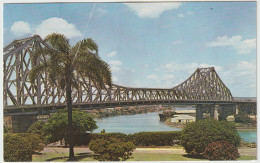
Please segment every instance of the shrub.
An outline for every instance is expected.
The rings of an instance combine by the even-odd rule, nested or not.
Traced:
[[[110,140],[108,139],[113,138],[118,139],[124,141],[128,141],[129,139],[127,134],[121,133],[94,133],[92,134],[91,135],[91,140],[101,139]]]
[[[82,145],[87,145],[89,144],[91,140],[102,139],[109,140],[107,139],[113,138],[118,139],[124,141],[128,141],[129,139],[128,140],[128,135],[123,133],[81,133],[83,134],[79,134],[75,136],[74,140],[74,144],[79,146]]]
[[[173,145],[177,143],[179,143],[180,137],[180,132],[178,131],[171,131],[169,132],[141,132],[133,134],[129,134],[129,135],[122,133],[85,133],[75,136],[74,143],[76,145],[88,145],[91,140],[101,139],[105,139],[107,140],[111,138],[113,138],[124,141],[131,141],[137,146],[168,146]]]
[[[62,110],[59,112],[54,113],[48,121],[43,127],[43,131],[46,136],[46,143],[49,143],[56,142],[63,139],[68,137],[67,133],[68,129],[68,115],[66,110]],[[85,133],[88,131],[92,131],[97,128],[96,122],[94,120],[91,115],[87,114],[86,112],[82,111],[79,109],[74,108],[72,112],[72,121],[73,135],[73,139],[75,138],[74,137],[80,134]]]
[[[242,112],[242,114],[240,111],[238,115],[234,115],[235,119],[236,124],[237,123],[241,123],[245,124],[252,123],[252,119],[249,117],[248,116],[248,115]]]
[[[228,142],[224,141],[216,141],[218,142],[213,142],[209,144],[208,145],[205,149],[205,150],[202,155],[205,158],[211,160],[235,160],[240,157],[239,156],[238,149],[233,145]]]
[[[39,135],[35,134],[15,134],[7,133],[9,134],[4,134],[4,160],[7,161],[32,161],[32,154],[36,152],[36,151],[40,151],[43,150],[43,146],[42,141]]]
[[[135,148],[134,144],[132,142],[128,141],[129,142],[124,142],[114,138],[109,138],[111,139],[100,139],[92,140],[89,145],[90,150],[92,150],[96,155],[95,154],[94,158],[100,161],[124,161],[130,158],[132,158],[132,153]]]
[[[5,124],[4,127],[4,133],[8,133],[8,128]]]
[[[38,121],[34,123],[27,129],[27,133],[31,133],[40,135],[40,138],[44,141],[45,138],[43,130],[45,124],[46,123],[42,121]]]
[[[236,147],[240,145],[240,139],[239,135],[236,130],[234,125],[232,122],[222,121],[218,121],[211,119],[207,119],[205,120],[201,120],[187,124],[181,133],[181,144],[185,149],[188,154],[195,155],[200,155],[205,149],[208,144],[212,142],[225,140]]]
[[[133,143],[137,146],[167,146],[176,144],[180,139],[180,132],[178,131],[171,131],[169,132],[143,132],[135,133],[131,135],[128,136],[130,137],[129,139],[133,141]]]

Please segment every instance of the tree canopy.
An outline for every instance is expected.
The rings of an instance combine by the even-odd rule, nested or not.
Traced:
[[[66,110],[62,110],[58,112],[51,115],[51,117],[43,127],[43,131],[46,136],[46,140],[50,143],[58,141],[64,139],[62,138],[67,138],[68,134],[68,117],[67,113],[68,114]],[[72,126],[73,136],[75,136],[82,133],[91,132],[96,129],[98,128],[92,116],[83,111],[81,111],[78,109],[73,109],[72,114]]]
[[[65,89],[66,93],[66,102],[68,114],[68,139],[70,143],[70,149],[69,160],[75,160],[74,152],[72,124],[72,88],[78,88],[78,77],[85,78],[89,78],[102,88],[105,88],[105,84],[111,87],[111,71],[108,64],[103,61],[98,55],[98,47],[96,43],[90,38],[80,41],[73,46],[70,45],[68,38],[62,34],[52,33],[46,37],[44,41],[50,46],[48,47],[38,47],[33,51],[32,56],[32,64],[34,65],[29,73],[29,79],[33,84],[40,74],[45,74],[45,78],[51,85],[55,85],[60,88]],[[40,58],[44,58],[44,62],[40,62]]]
[[[181,143],[182,145],[185,149],[187,153],[196,155],[200,155],[205,149],[208,144],[214,142],[223,140],[228,142],[236,147],[240,144],[240,137],[233,123],[222,120],[223,121],[217,121],[213,119],[208,119],[204,120],[199,120],[195,122],[192,122],[186,125],[184,129],[181,132]]]

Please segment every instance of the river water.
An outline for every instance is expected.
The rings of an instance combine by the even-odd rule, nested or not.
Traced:
[[[100,133],[102,129],[105,129],[106,133],[115,132],[119,132],[128,134],[131,133],[143,132],[154,131],[179,131],[182,129],[178,128],[174,128],[167,126],[162,122],[159,120],[159,116],[158,113],[160,112],[150,112],[146,114],[125,115],[112,117],[102,118],[102,120],[97,120],[98,129],[94,130],[94,133]],[[256,130],[244,130],[242,131],[238,131],[239,134],[241,138],[245,141],[256,142],[256,138],[257,134]]]

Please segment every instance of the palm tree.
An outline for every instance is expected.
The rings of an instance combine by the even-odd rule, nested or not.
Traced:
[[[79,75],[83,78],[89,78],[93,81],[97,83],[101,88],[105,88],[105,83],[111,87],[111,72],[108,64],[101,60],[101,59],[98,55],[98,46],[93,40],[88,38],[78,42],[75,46],[70,46],[69,41],[65,36],[61,34],[54,33],[49,35],[45,38],[45,42],[52,47],[51,49],[46,47],[38,48],[35,49],[32,55],[32,61],[36,66],[32,68],[29,74],[29,79],[33,84],[39,75],[46,72],[47,79],[50,84],[58,86],[62,89],[66,89],[66,102],[68,113],[68,125],[69,149],[70,149],[69,160],[75,160],[74,151],[73,147],[74,147],[72,134],[73,130],[72,125],[72,87],[78,88],[77,87],[76,75]],[[37,58],[42,56],[46,58],[46,62],[36,65]]]

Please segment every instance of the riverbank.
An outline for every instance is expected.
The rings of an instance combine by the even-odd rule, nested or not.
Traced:
[[[251,130],[257,130],[257,126],[255,125],[251,125],[235,123],[235,126],[238,131]],[[181,129],[185,127],[185,124],[177,123],[175,123],[171,122],[171,118],[167,118],[164,123],[166,125],[173,128],[181,128]]]
[[[118,116],[125,115],[145,114],[152,112],[157,112],[161,111],[165,109],[165,107],[163,107],[156,105],[150,105],[148,106],[145,105],[141,106],[129,106],[123,107],[107,108],[103,108],[96,110],[98,109],[90,110],[86,110],[87,113],[91,114],[94,118],[99,119],[105,118]]]

